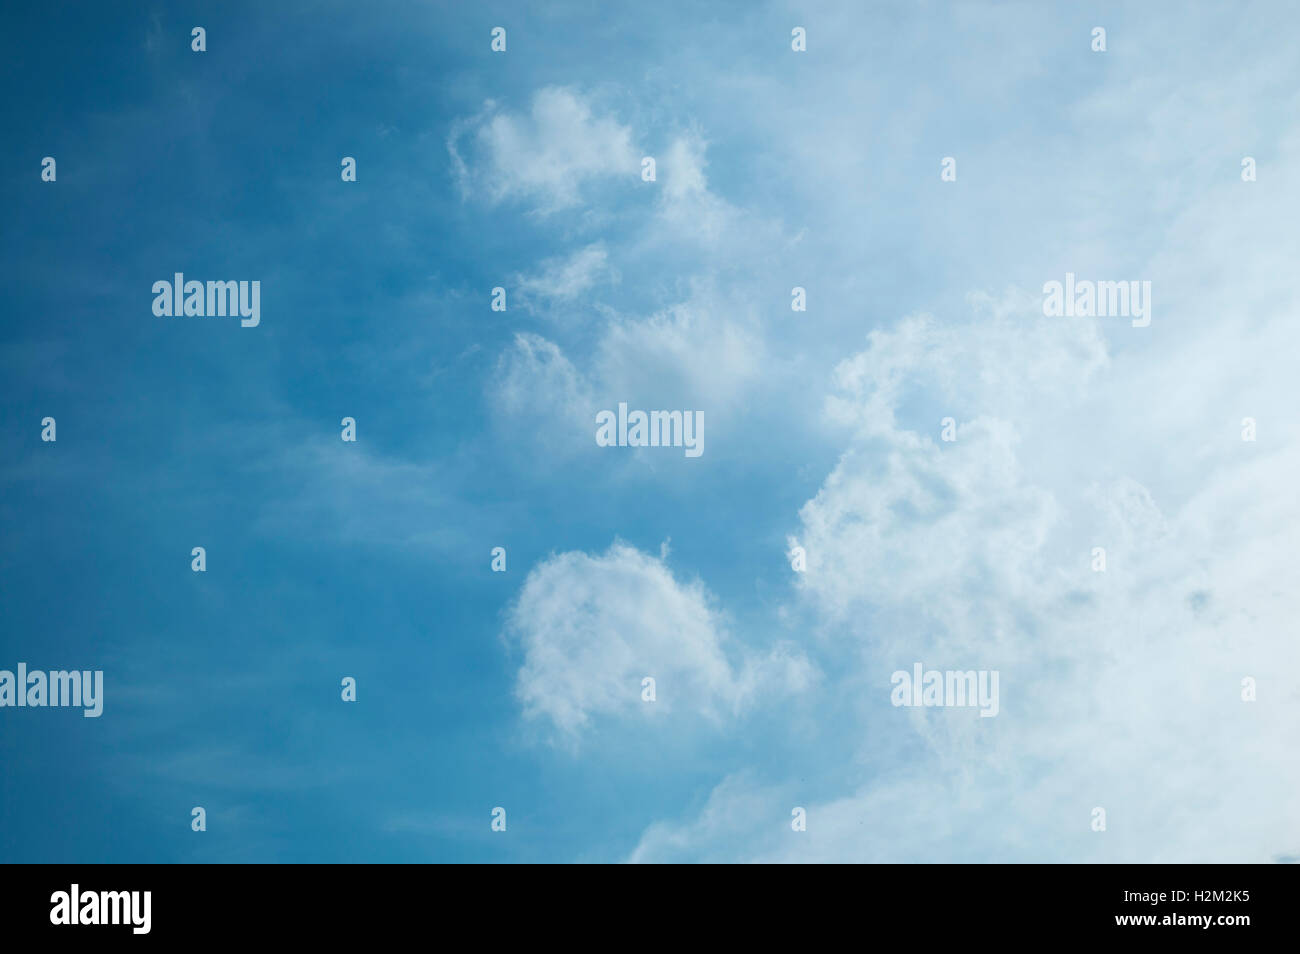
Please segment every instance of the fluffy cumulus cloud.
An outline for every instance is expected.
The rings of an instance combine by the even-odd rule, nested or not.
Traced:
[[[633,407],[701,409],[715,426],[722,412],[736,408],[760,381],[767,350],[758,322],[750,311],[724,300],[711,288],[699,287],[686,298],[649,315],[623,315],[608,309],[585,359],[573,359],[558,342],[531,332],[520,332],[500,356],[487,389],[499,420],[507,426],[533,434],[544,434],[558,455],[594,445],[595,411],[627,402]]]
[[[711,189],[707,175],[707,143],[697,129],[657,135],[622,124],[609,100],[575,88],[545,87],[536,92],[528,113],[510,112],[490,102],[479,115],[457,121],[448,144],[463,194],[491,201],[520,198],[560,229],[556,240],[567,245],[575,222],[583,232],[603,229],[515,274],[510,292],[525,312],[549,323],[544,336],[522,330],[501,354],[486,389],[498,423],[510,432],[543,436],[563,456],[593,438],[593,398],[596,407],[635,406],[701,409],[714,425],[728,419],[773,369],[763,325],[764,301],[755,298],[754,277],[770,271],[795,240],[786,238],[778,221],[736,207]],[[639,295],[633,308],[617,300],[622,269],[656,267],[673,280],[655,283],[652,296]],[[639,154],[631,145],[638,137],[661,138],[654,183],[647,185],[639,177]],[[625,177],[654,199],[587,189],[588,184]]]
[[[720,780],[701,811],[648,825],[632,860],[911,861],[1273,861],[1295,857],[1300,844],[1299,765],[1287,756],[1300,692],[1278,673],[1296,671],[1300,648],[1290,633],[1297,610],[1289,542],[1300,536],[1300,507],[1286,477],[1300,464],[1300,429],[1284,410],[1295,402],[1287,364],[1296,346],[1294,295],[1271,244],[1251,255],[1224,245],[1223,235],[1273,235],[1277,226],[1263,208],[1293,194],[1293,185],[1277,183],[1266,200],[1224,184],[1188,198],[1182,220],[1216,224],[1195,229],[1198,239],[1151,259],[1162,310],[1145,338],[1122,322],[1045,319],[1034,294],[972,295],[970,315],[910,316],[880,327],[830,374],[824,420],[841,434],[842,452],[815,495],[800,509],[792,537],[807,550],[807,572],[797,577],[795,607],[828,658],[843,660],[823,699],[861,698],[848,732],[860,740],[848,757],[833,747],[818,773],[799,779],[734,771]],[[920,662],[927,668],[1000,671],[1000,712],[984,720],[973,709],[897,709],[888,703],[891,673]],[[1231,260],[1235,280],[1206,284],[1209,263]],[[807,809],[807,832],[790,830],[792,806]],[[956,441],[942,441],[940,421],[954,417]],[[1097,809],[1105,811],[1106,831],[1092,830]],[[1267,438],[1242,439],[1265,420]]]
[[[843,616],[864,606],[896,606],[943,621],[951,629],[982,607],[1005,614],[1022,596],[1040,591],[1048,574],[1040,555],[1060,517],[1060,501],[1036,481],[1038,462],[1021,459],[1024,444],[1060,450],[1053,432],[1061,419],[1041,410],[1067,415],[1109,359],[1096,322],[1047,324],[1027,297],[1014,292],[1001,300],[975,295],[971,317],[942,324],[928,316],[913,316],[869,335],[869,347],[836,367],[825,411],[831,423],[845,428],[849,444],[819,493],[801,509],[802,541],[808,553],[808,571],[799,581],[804,593],[831,615]],[[987,618],[980,628],[1000,626]]]
[[[1190,489],[1156,471],[1111,477],[1086,465],[1103,459],[1141,472],[1144,458],[1107,448],[1107,424],[1126,420],[1139,381],[1115,376],[1096,322],[1049,322],[1011,297],[979,320],[936,327],[927,319],[904,319],[838,368],[828,412],[850,435],[842,458],[800,514],[799,542],[809,553],[799,595],[832,652],[854,660],[860,674],[837,687],[874,697],[858,728],[873,756],[855,784],[799,786],[735,776],[722,781],[698,817],[650,826],[633,856],[636,860],[747,858],[765,860],[1271,860],[1293,850],[1300,834],[1300,813],[1292,794],[1300,783],[1300,765],[1284,758],[1299,692],[1275,675],[1300,665],[1300,650],[1288,631],[1297,608],[1285,541],[1300,536],[1300,507],[1282,479],[1300,460],[1295,441],[1260,449],[1227,427]],[[1000,671],[1000,713],[984,720],[972,709],[907,709],[886,704],[892,671],[925,668]],[[1270,324],[1244,346],[1264,364],[1295,335]],[[1214,419],[1213,386],[1199,397],[1184,395],[1190,419]],[[934,408],[957,409],[956,441],[943,442]],[[794,834],[787,823],[792,804],[808,807],[808,832]],[[1219,376],[1248,377],[1250,363],[1224,361]],[[913,430],[899,423],[919,401],[926,426]],[[1061,469],[1053,459],[1067,450],[1083,474]],[[1096,808],[1107,811],[1105,833],[1090,828]],[[1258,700],[1242,701],[1247,678],[1256,680]],[[1090,427],[1074,429],[1080,406]],[[1106,549],[1102,573],[1093,547]]]
[[[738,641],[703,583],[677,579],[664,561],[619,543],[603,554],[559,553],[532,569],[509,612],[508,633],[522,654],[516,690],[524,713],[568,740],[637,718],[674,715],[742,731],[736,713],[789,713],[788,736],[805,750],[799,773],[778,764],[721,763],[703,809],[669,806],[645,828],[632,860],[1262,861],[1300,854],[1300,763],[1290,758],[1299,693],[1282,675],[1300,666],[1291,540],[1300,538],[1300,506],[1288,480],[1300,464],[1300,425],[1295,420],[1293,242],[1274,210],[1295,205],[1298,188],[1282,175],[1247,185],[1195,136],[1160,146],[1173,159],[1135,186],[1077,144],[1095,142],[1067,124],[1070,157],[1055,178],[999,170],[1029,129],[963,158],[963,184],[936,200],[911,181],[913,167],[842,147],[841,111],[818,114],[802,86],[785,91],[808,116],[808,136],[785,136],[776,118],[753,140],[797,170],[791,181],[765,181],[784,167],[769,157],[740,183],[737,143],[712,153],[699,126],[633,130],[575,90],[542,89],[526,114],[490,109],[459,127],[451,142],[463,185],[495,201],[516,197],[545,212],[580,206],[595,180],[637,172],[635,142],[655,143],[658,176],[652,197],[596,241],[560,233],[561,250],[519,276],[521,294],[539,313],[584,304],[594,316],[579,333],[553,322],[546,338],[522,332],[503,355],[491,385],[503,419],[542,414],[541,426],[593,439],[592,407],[633,404],[750,410],[808,395],[807,431],[824,442],[823,466],[794,460],[790,473],[815,479],[786,511],[782,532],[806,552],[806,569],[764,607],[770,627]],[[1152,325],[1135,329],[1126,319],[1046,318],[1034,278],[1059,280],[1067,269],[1085,277],[1152,279]],[[891,673],[913,667],[999,672],[999,711],[891,706]],[[1072,124],[1143,128],[1152,110],[1109,83],[1064,113]],[[1243,103],[1269,94],[1261,78],[1294,67],[1272,54],[1269,69],[1229,83]],[[871,232],[908,242],[919,207],[934,228],[898,254],[861,238]],[[912,156],[914,130],[883,124],[880,156]],[[859,185],[904,168],[901,210]],[[1270,138],[1275,168],[1296,164],[1300,139],[1289,131]],[[753,449],[781,439],[736,416],[735,444]],[[632,307],[603,298],[617,284],[655,290]],[[790,286],[807,286],[816,308],[791,316]],[[881,261],[926,264],[900,277],[874,274]],[[798,634],[804,650],[767,651],[777,632]],[[640,703],[640,679],[657,677],[657,707]],[[790,830],[792,807],[807,809],[808,831]],[[800,217],[792,238],[774,210]],[[1029,208],[1053,207],[1051,230]],[[775,199],[786,185],[808,205]],[[1195,129],[1236,128],[1202,116]],[[1106,831],[1093,831],[1094,809],[1106,811]],[[1260,437],[1241,439],[1249,415]],[[735,546],[759,545],[738,528]],[[1145,153],[1127,158],[1151,173]]]
[[[663,560],[616,541],[604,554],[560,553],[534,568],[529,574],[509,615],[508,631],[524,655],[517,679],[517,694],[527,716],[548,721],[562,736],[574,739],[597,719],[617,720],[641,713],[656,716],[687,714],[715,720],[736,715],[756,699],[806,688],[814,673],[804,656],[782,645],[764,655],[738,644],[729,636],[725,621],[702,582],[677,580]],[[656,702],[649,704],[642,700],[642,680],[648,676],[656,680]]]
[[[580,201],[582,188],[589,182],[624,177],[630,183],[639,181],[639,155],[633,145],[631,130],[611,115],[596,116],[587,98],[566,87],[544,87],[535,93],[527,113],[508,112],[490,101],[478,116],[455,124],[447,142],[463,193],[483,196],[493,202],[516,199],[531,203],[540,211],[549,212],[571,207]]]

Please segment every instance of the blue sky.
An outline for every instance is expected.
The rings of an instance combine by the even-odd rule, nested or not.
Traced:
[[[555,4],[54,4],[7,11],[0,58],[7,94],[0,350],[0,667],[103,669],[104,716],[48,708],[0,711],[0,855],[11,861],[1268,861],[1300,853],[1296,607],[1296,311],[1297,13],[1287,4],[709,4]],[[153,316],[151,285],[180,270],[189,278],[261,281],[261,323]],[[595,446],[595,412],[618,405],[703,411],[706,452]],[[1001,712],[891,707],[890,673],[927,667],[1001,671]],[[1065,276],[1152,281],[1152,322],[1043,316],[1041,286]],[[341,157],[357,158],[357,182],[340,181]],[[341,677],[357,679],[358,702],[340,700]],[[190,831],[191,807],[207,809],[207,832]],[[57,181],[41,182],[41,157],[57,158]],[[193,546],[206,547],[207,572],[190,572]],[[791,807],[807,809],[808,831],[791,831]],[[940,181],[942,157],[957,158],[957,181]],[[191,27],[207,29],[207,51],[190,50]],[[494,26],[507,28],[507,52],[490,51]],[[44,416],[57,418],[57,442],[40,441]],[[792,287],[807,289],[807,312],[790,310]],[[1092,547],[1107,548],[1107,572],[1090,569]],[[339,439],[343,416],[356,418],[357,442]],[[495,546],[507,548],[507,572],[489,570]],[[657,678],[657,701],[641,701],[642,677]],[[507,831],[489,829],[493,807],[507,808]]]

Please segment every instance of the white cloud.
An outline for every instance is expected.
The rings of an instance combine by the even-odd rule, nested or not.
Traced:
[[[689,236],[691,241],[707,244],[715,243],[730,229],[735,227],[741,217],[739,211],[709,189],[706,173],[706,144],[697,134],[676,137],[657,162],[657,176],[660,188],[659,212],[662,223],[668,226],[671,234]]]
[[[517,679],[517,694],[528,717],[547,719],[561,735],[573,740],[596,719],[626,718],[639,713],[649,718],[683,712],[712,719],[735,714],[759,696],[805,688],[814,676],[805,658],[784,645],[764,656],[733,643],[707,589],[699,581],[678,582],[663,561],[617,541],[602,555],[562,552],[532,569],[509,615],[508,632],[525,654]],[[643,677],[656,679],[658,700],[649,704],[641,699]]]
[[[484,195],[493,202],[520,198],[534,203],[540,212],[551,212],[579,204],[582,186],[591,180],[625,177],[629,183],[639,182],[639,155],[632,145],[631,130],[611,115],[595,116],[590,101],[575,90],[551,86],[536,91],[528,114],[502,112],[490,101],[478,117],[454,125],[447,144],[463,193]]]
[[[596,242],[578,250],[567,256],[552,258],[541,263],[539,271],[530,275],[520,276],[516,282],[516,289],[525,305],[535,302],[550,304],[569,303],[594,287],[601,278],[612,276],[604,243]]]
[[[962,126],[962,187],[940,185],[935,161],[951,147],[922,118],[968,112],[930,90],[891,91],[849,57],[811,83],[735,78],[715,106],[729,164],[711,172],[728,197],[751,196],[808,227],[789,240],[751,203],[736,206],[711,188],[704,140],[697,132],[654,142],[660,181],[644,227],[626,222],[632,248],[609,241],[609,259],[669,268],[694,283],[691,295],[654,313],[611,317],[570,375],[597,399],[670,394],[658,404],[792,398],[778,370],[788,351],[837,361],[874,324],[867,347],[835,366],[820,428],[843,435],[842,453],[791,529],[809,556],[786,616],[803,618],[834,670],[818,706],[857,715],[823,732],[827,755],[803,783],[727,774],[700,816],[650,825],[634,858],[902,860],[1264,860],[1300,849],[1299,767],[1288,756],[1299,695],[1280,674],[1298,669],[1291,541],[1300,537],[1300,510],[1288,479],[1300,463],[1300,430],[1295,407],[1294,241],[1276,210],[1294,205],[1295,133],[1272,134],[1295,58],[1270,52],[1266,66],[1206,82],[1172,61],[1118,60],[1124,72],[1050,104],[1060,123],[1043,118],[1035,71],[1070,43],[1046,15],[1018,27],[1033,54],[1011,71],[966,70],[988,80],[958,98],[1022,103],[1034,122]],[[591,620],[607,620],[603,594],[573,587],[597,609],[547,616],[534,671],[555,672],[565,690],[529,710],[572,733],[635,702],[573,672],[628,674],[625,645],[599,646]],[[1153,326],[1043,318],[1035,284],[1071,269],[1084,277],[1153,279]],[[968,710],[898,710],[888,705],[889,672],[916,661],[940,668],[997,668],[1003,673],[1001,715],[984,721]],[[921,304],[939,314],[954,289],[1015,280],[1031,291],[973,298],[974,316],[879,321]],[[688,653],[699,697],[725,711],[745,668]],[[793,283],[808,286],[813,309],[779,325],[734,306],[736,288],[753,293],[759,315],[789,317],[782,297]],[[908,24],[894,66],[934,44],[928,22]],[[842,108],[817,109],[846,89],[868,123],[845,129]],[[1262,155],[1260,182],[1241,183],[1235,163],[1246,153]],[[1183,30],[1216,50],[1223,32],[1200,22]],[[1159,40],[1155,23],[1128,31],[1132,51]],[[941,51],[957,64],[980,65],[987,57],[969,47]],[[809,832],[789,831],[789,808],[809,807]],[[1261,441],[1240,442],[1239,420],[1258,417]],[[605,558],[564,554],[569,577]],[[938,441],[940,416],[960,422],[956,444]],[[1260,701],[1240,702],[1240,678],[1260,679]],[[1107,807],[1109,832],[1088,830],[1093,806]],[[1107,547],[1108,573],[1090,572],[1090,549]],[[742,140],[725,110],[740,107],[752,129]],[[821,391],[829,361],[807,379],[808,392]],[[634,626],[638,645],[673,645]]]
[[[594,444],[595,412],[624,400],[634,407],[703,410],[708,418],[737,405],[757,384],[766,363],[761,333],[750,312],[735,302],[725,304],[713,290],[696,287],[687,299],[648,316],[622,316],[610,312],[587,361],[591,371],[581,372],[558,344],[531,333],[517,334],[511,347],[502,354],[490,386],[491,400],[502,422],[540,435],[555,450]]]
[[[726,302],[710,288],[696,287],[688,298],[646,317],[611,317],[599,341],[592,361],[601,392],[610,398],[660,402],[655,406],[679,406],[713,410],[736,401],[757,380],[764,363],[762,333],[743,306],[734,300]]]
[[[973,313],[962,319],[942,323],[927,315],[910,316],[889,329],[877,328],[868,335],[869,348],[839,363],[834,372],[828,410],[833,418],[871,432],[891,432],[895,425],[895,407],[909,404],[912,395],[923,391],[958,418],[991,412],[1015,417],[1042,404],[1045,396],[1067,403],[1082,396],[1088,384],[1109,362],[1104,337],[1097,321],[1043,322],[1038,298],[1011,288],[1002,298],[980,293],[968,297]]]
[[[514,279],[518,302],[524,307],[554,318],[601,284],[620,280],[613,261],[655,262],[671,274],[681,272],[670,303],[654,311],[624,314],[606,302],[591,303],[605,315],[604,325],[577,343],[566,338],[544,346],[515,344],[502,358],[492,386],[497,410],[533,426],[541,421],[534,409],[559,428],[570,428],[574,420],[568,412],[574,394],[594,394],[603,408],[624,400],[649,406],[698,409],[711,413],[730,410],[754,389],[767,358],[758,306],[749,280],[762,261],[781,254],[788,244],[774,222],[745,214],[710,190],[706,175],[705,142],[696,131],[675,136],[658,157],[658,181],[642,184],[632,131],[607,114],[599,115],[587,97],[567,88],[547,87],[535,93],[530,115],[506,114],[490,103],[481,115],[456,124],[448,143],[463,191],[497,200],[526,197],[546,212],[579,204],[584,182],[629,173],[629,180],[658,194],[653,203],[640,212],[640,225],[624,221],[629,242],[612,248],[601,239],[561,256],[550,257]],[[743,279],[738,289],[731,274],[738,266]]]
[[[798,589],[828,651],[844,664],[828,699],[860,694],[863,768],[850,783],[827,774],[802,786],[734,777],[723,781],[700,816],[648,827],[633,859],[839,860],[1267,861],[1300,845],[1299,766],[1288,756],[1299,692],[1278,675],[1300,667],[1300,648],[1290,636],[1299,601],[1289,585],[1292,540],[1300,538],[1300,508],[1286,478],[1300,466],[1300,446],[1280,431],[1267,447],[1241,441],[1232,421],[1201,454],[1193,481],[1151,469],[1142,442],[1111,443],[1113,424],[1130,428],[1134,409],[1152,400],[1143,365],[1110,360],[1089,323],[1047,320],[1011,299],[995,306],[1010,322],[962,322],[940,329],[923,319],[904,320],[840,366],[828,412],[853,432],[841,460],[799,516],[809,566]],[[1178,395],[1184,422],[1203,422],[1223,413],[1217,401],[1293,351],[1294,329],[1275,321],[1229,345],[1211,325],[1191,350],[1214,347],[1220,359],[1209,379]],[[897,709],[888,704],[890,672],[916,663],[939,669],[1000,670],[1001,713],[991,720],[964,709]],[[952,406],[961,424],[955,444],[938,441],[938,415],[909,407]],[[809,808],[808,832],[791,833],[788,812],[796,804]],[[1159,430],[1148,438],[1173,453],[1192,444]],[[1258,702],[1241,701],[1241,680],[1250,675],[1260,683]],[[1107,573],[1090,570],[1093,545],[1107,547]],[[1108,831],[1090,831],[1091,810],[1106,808]],[[918,432],[902,425],[909,414],[923,422]]]
[[[490,390],[491,399],[500,417],[554,445],[573,447],[594,444],[596,406],[589,385],[556,344],[536,334],[517,332],[510,347],[500,356]]]

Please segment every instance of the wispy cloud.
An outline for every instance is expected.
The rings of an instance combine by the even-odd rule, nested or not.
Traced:
[[[490,101],[478,116],[455,123],[447,142],[462,192],[468,196],[480,196],[494,203],[516,199],[530,202],[534,209],[545,214],[578,205],[584,186],[591,181],[624,178],[630,186],[638,180],[639,156],[633,146],[631,130],[611,115],[596,115],[588,100],[570,88],[546,87],[535,92],[528,113],[509,113]]]
[[[509,615],[508,633],[525,654],[517,678],[517,694],[528,716],[548,719],[561,736],[571,741],[595,719],[625,719],[640,714],[649,719],[684,712],[713,719],[733,714],[762,695],[805,689],[813,680],[813,669],[803,655],[784,646],[764,656],[731,639],[713,598],[699,581],[678,581],[663,560],[616,541],[603,555],[568,552],[554,556],[531,570]],[[643,678],[656,680],[656,701],[643,700]]]

